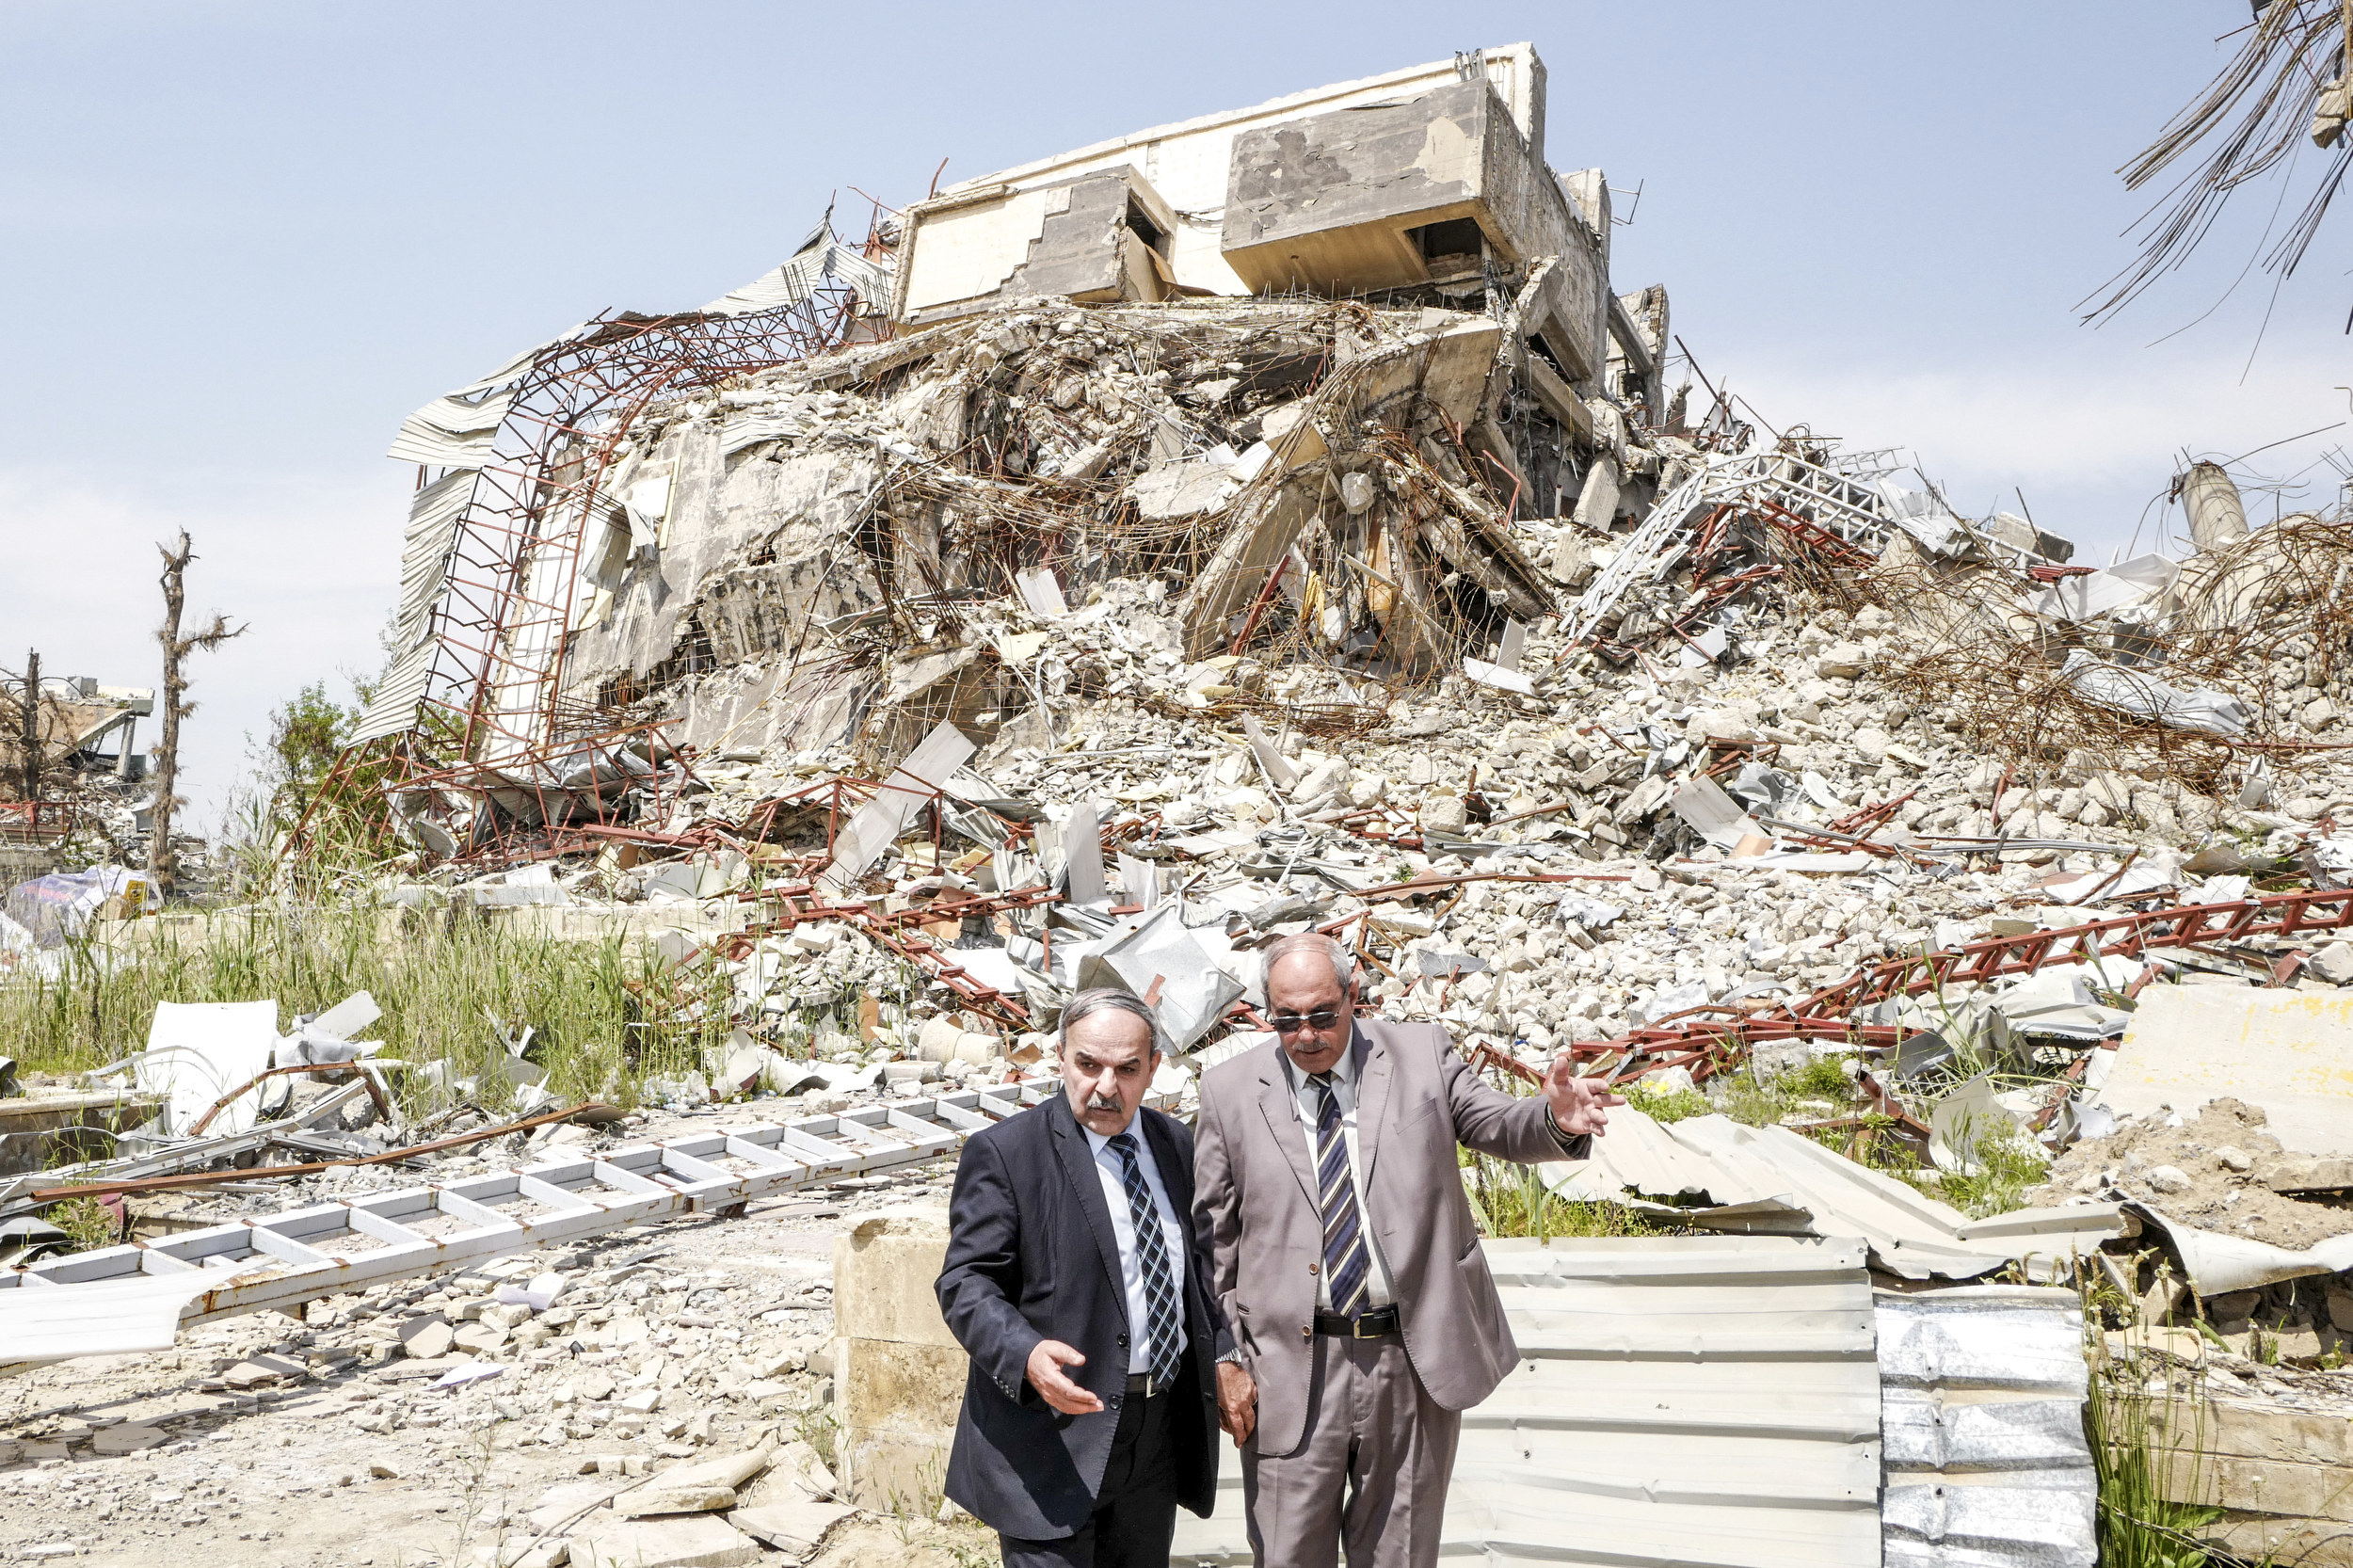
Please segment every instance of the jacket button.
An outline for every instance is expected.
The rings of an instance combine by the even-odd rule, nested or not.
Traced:
[[[1302,1329],[1303,1338],[1312,1338],[1313,1331],[1311,1323],[1302,1324]]]
[[[1317,1262],[1310,1262],[1307,1266],[1307,1272],[1312,1275],[1318,1274],[1320,1266]]]
[[[1117,1337],[1116,1343],[1122,1348],[1128,1347],[1129,1341],[1128,1334],[1122,1333]]]

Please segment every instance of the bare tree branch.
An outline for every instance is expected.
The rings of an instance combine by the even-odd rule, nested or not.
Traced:
[[[176,549],[157,544],[165,565],[160,580],[166,605],[165,620],[157,634],[164,650],[161,737],[155,749],[155,792],[148,856],[149,885],[157,900],[169,897],[176,888],[178,866],[170,837],[173,814],[185,801],[175,793],[181,720],[196,712],[197,704],[186,699],[185,659],[193,652],[211,651],[248,630],[245,626],[232,627],[226,617],[216,613],[205,630],[183,637],[180,627],[184,605],[184,570],[195,558],[187,533],[180,533]]]

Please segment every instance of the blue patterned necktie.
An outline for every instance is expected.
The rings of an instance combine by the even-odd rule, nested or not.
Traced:
[[[1123,1184],[1130,1212],[1134,1246],[1145,1299],[1151,1376],[1155,1391],[1173,1383],[1179,1365],[1177,1294],[1160,1213],[1141,1169],[1134,1133],[1125,1131],[1107,1140],[1120,1157]]]
[[[1364,1312],[1369,1293],[1369,1256],[1362,1229],[1362,1219],[1334,1082],[1329,1072],[1311,1075],[1309,1080],[1321,1092],[1317,1126],[1320,1206],[1323,1220],[1323,1264],[1334,1312],[1352,1319]]]

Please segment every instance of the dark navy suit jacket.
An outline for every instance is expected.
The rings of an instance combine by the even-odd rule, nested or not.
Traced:
[[[1107,1199],[1086,1138],[1064,1094],[971,1136],[960,1156],[951,1204],[951,1234],[936,1291],[946,1322],[971,1360],[945,1487],[947,1496],[992,1528],[1017,1539],[1060,1540],[1083,1526],[1096,1505],[1126,1390],[1131,1346],[1126,1294]],[[1213,1508],[1218,1462],[1214,1362],[1233,1346],[1210,1285],[1210,1239],[1194,1205],[1193,1135],[1180,1122],[1148,1108],[1139,1110],[1133,1128],[1145,1140],[1189,1242],[1181,1272],[1189,1351],[1174,1394],[1176,1496],[1184,1506],[1206,1517]],[[1065,1373],[1102,1400],[1103,1411],[1074,1416],[1053,1411],[1026,1379],[1027,1359],[1041,1339],[1071,1344],[1087,1359]]]

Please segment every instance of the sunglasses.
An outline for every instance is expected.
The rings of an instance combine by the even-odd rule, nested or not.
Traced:
[[[1321,1009],[1305,1015],[1283,1012],[1269,1015],[1269,1023],[1276,1034],[1291,1034],[1306,1028],[1321,1032],[1332,1029],[1343,1015],[1337,1009]]]

